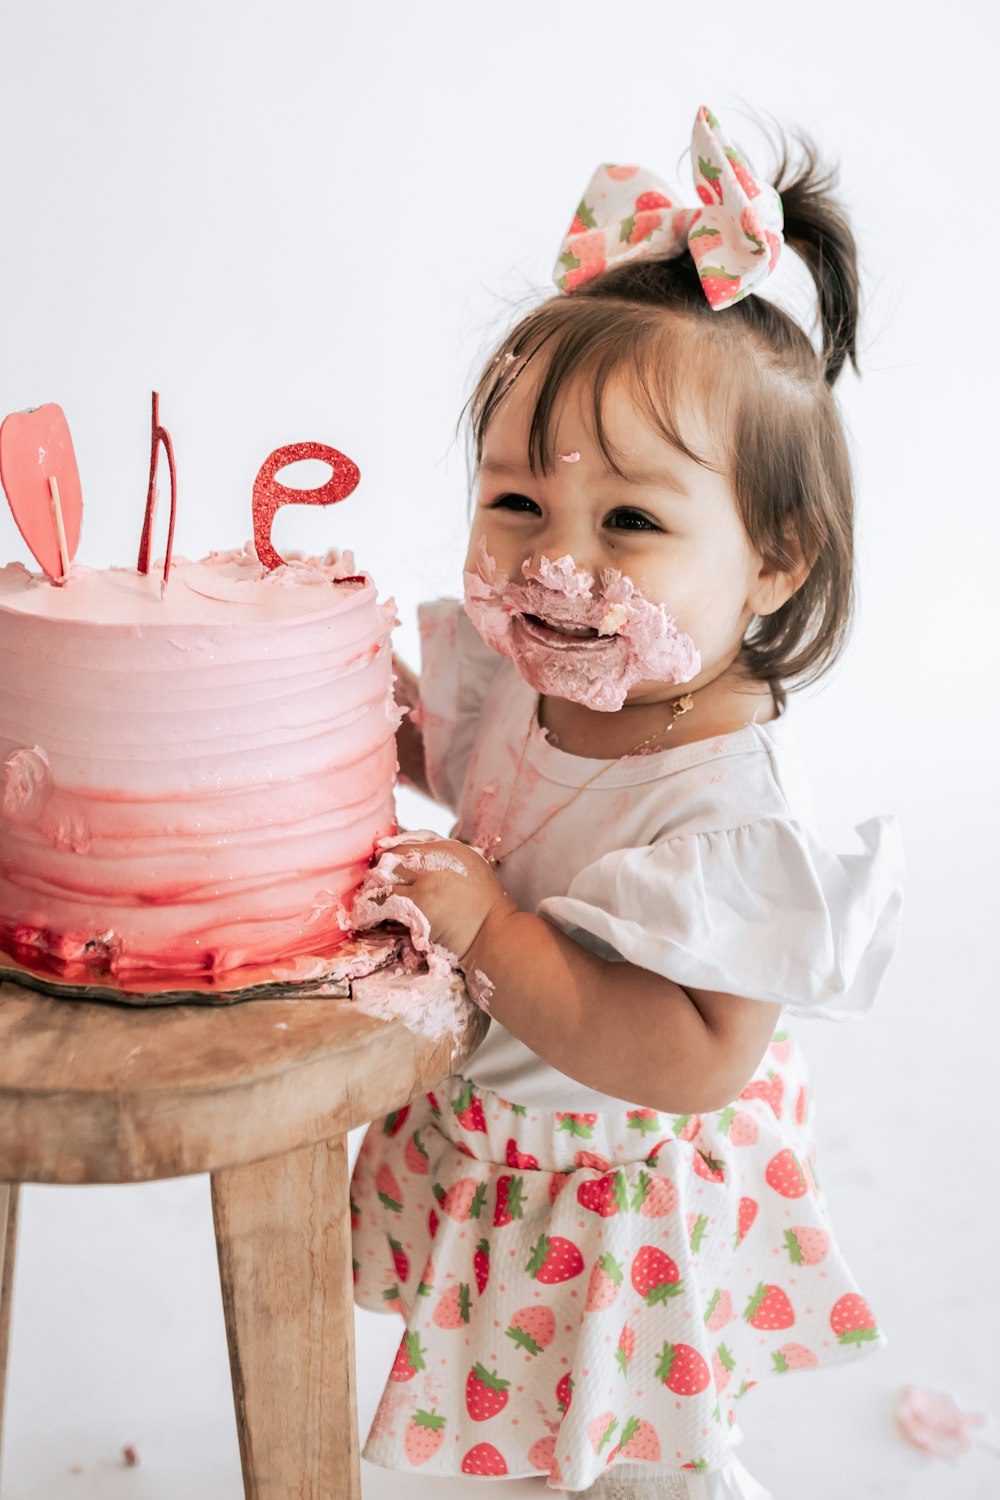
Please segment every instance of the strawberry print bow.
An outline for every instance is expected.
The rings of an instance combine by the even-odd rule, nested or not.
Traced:
[[[783,242],[781,197],[769,183],[758,183],[710,110],[703,106],[697,112],[692,135],[694,182],[702,207],[680,207],[671,188],[654,174],[639,166],[604,164],[594,174],[560,248],[554,278],[562,291],[570,292],[607,269],[639,259],[674,259],[688,249],[696,263],[706,297],[713,310],[723,310],[759,287],[774,268]]]

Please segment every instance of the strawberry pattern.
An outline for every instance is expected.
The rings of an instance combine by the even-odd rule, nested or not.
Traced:
[[[560,289],[569,293],[611,267],[641,258],[674,259],[688,250],[696,262],[705,294],[713,310],[722,310],[758,288],[774,268],[783,243],[781,198],[771,185],[756,180],[744,156],[731,144],[713,113],[703,105],[694,122],[691,152],[698,206],[677,207],[677,195],[653,173],[641,167],[604,164],[598,168],[577,207],[559,252],[553,278]]]
[[[712,1113],[670,1116],[650,1109],[588,1114],[516,1106],[465,1078],[453,1077],[367,1132],[352,1179],[356,1299],[366,1309],[401,1312],[406,1325],[366,1446],[365,1458],[385,1467],[488,1477],[545,1475],[550,1489],[585,1489],[619,1460],[702,1473],[724,1467],[739,1436],[736,1413],[744,1396],[765,1378],[857,1359],[884,1343],[874,1312],[858,1290],[834,1239],[814,1163],[812,1101],[801,1051],[789,1032],[780,1030],[739,1099]]]

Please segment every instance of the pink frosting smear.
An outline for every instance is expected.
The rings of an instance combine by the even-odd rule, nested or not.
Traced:
[[[598,711],[614,712],[621,708],[629,691],[642,680],[678,684],[690,681],[700,671],[700,656],[690,636],[681,631],[664,605],[651,603],[620,570],[602,570],[599,583],[567,555],[553,561],[543,556],[534,572],[522,563],[525,583],[515,583],[499,568],[482,543],[473,569],[464,573],[465,609],[486,645],[512,660],[523,678],[540,693],[563,698]]]
[[[341,920],[346,930],[364,932],[389,921],[398,922],[407,928],[413,948],[423,957],[431,974],[441,977],[451,974],[458,966],[458,958],[446,948],[432,941],[429,922],[418,906],[395,887],[398,871],[413,867],[406,857],[395,853],[396,847],[403,844],[439,841],[441,835],[425,830],[379,838],[376,845],[378,859],[362,880],[349,912],[344,913]]]
[[[975,1432],[986,1424],[985,1414],[962,1412],[949,1395],[907,1385],[901,1392],[896,1409],[896,1419],[903,1436],[913,1445],[929,1455],[946,1459],[956,1459],[973,1447]]]

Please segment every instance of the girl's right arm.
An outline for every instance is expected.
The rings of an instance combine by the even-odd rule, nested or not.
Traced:
[[[393,668],[395,679],[395,696],[397,704],[409,710],[397,729],[396,742],[401,780],[412,785],[426,796],[433,797],[427,779],[424,744],[422,732],[412,713],[419,703],[419,677],[399,658],[393,653]]]

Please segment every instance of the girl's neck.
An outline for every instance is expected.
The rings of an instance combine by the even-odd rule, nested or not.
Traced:
[[[630,754],[644,739],[661,731],[646,748],[651,753],[738,731],[753,722],[764,723],[774,719],[779,713],[769,686],[747,678],[734,663],[715,679],[694,690],[692,711],[675,718],[671,704],[684,694],[683,687],[674,688],[653,699],[644,697],[624,705],[617,713],[602,713],[561,698],[541,696],[538,707],[538,722],[563,752],[592,759],[611,759]]]

